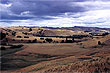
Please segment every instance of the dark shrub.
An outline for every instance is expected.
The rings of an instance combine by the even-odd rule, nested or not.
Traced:
[[[104,33],[103,32],[102,36],[105,36],[109,34],[108,32]]]
[[[0,45],[7,45],[7,43],[5,42],[0,42]]]
[[[6,48],[5,47],[1,47],[1,50],[6,50]]]
[[[24,38],[30,38],[28,36],[24,36]]]
[[[25,32],[21,32],[26,35],[29,33]]]
[[[28,40],[28,43],[32,43],[31,40]]]
[[[59,43],[57,40],[55,43]]]
[[[42,34],[43,30],[42,28],[39,32],[39,34]]]
[[[13,48],[11,49],[16,48],[20,48],[24,45],[13,45],[9,48]]]
[[[37,39],[35,39],[31,42],[36,43],[37,41]]]
[[[0,33],[0,40],[4,39],[6,36],[6,34],[1,32]]]
[[[64,40],[62,40],[61,43],[64,43]]]
[[[29,31],[32,31],[32,28],[29,28]]]
[[[43,43],[46,43],[44,40]]]
[[[14,36],[16,36],[16,32],[13,31],[12,34]]]
[[[17,38],[23,38],[21,36],[17,36]]]
[[[50,43],[53,41],[51,38],[46,38],[45,40]]]
[[[44,38],[40,38],[40,40],[44,40]]]
[[[66,40],[66,43],[73,43],[73,41],[71,40]]]
[[[6,35],[10,35],[7,33],[6,31]]]
[[[6,42],[8,42],[8,38],[5,38]]]
[[[13,30],[7,29],[8,32],[11,32]]]
[[[15,39],[12,39],[12,41],[15,41]]]
[[[23,39],[20,40],[23,41]]]
[[[98,45],[101,45],[101,43],[102,42],[98,41]]]

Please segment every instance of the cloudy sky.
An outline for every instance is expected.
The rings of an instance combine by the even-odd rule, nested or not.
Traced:
[[[105,28],[103,27],[110,28],[110,0],[0,0],[0,26],[41,26],[58,27],[68,27],[79,26],[96,27],[100,27]]]

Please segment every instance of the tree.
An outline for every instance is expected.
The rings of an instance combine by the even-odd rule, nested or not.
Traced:
[[[6,35],[8,35],[8,32],[6,32]]]
[[[15,41],[15,39],[12,39],[12,41]]]
[[[102,42],[98,41],[98,45],[101,45],[101,43]]]
[[[0,32],[0,40],[4,39],[5,37],[6,39],[6,34],[2,32]]]
[[[50,43],[53,41],[51,38],[46,38],[45,40]]]
[[[6,50],[6,48],[5,47],[1,47],[0,49],[2,50]]]
[[[35,39],[31,42],[36,43],[37,41],[37,39]]]
[[[16,36],[16,32],[12,32],[12,35],[15,36]]]
[[[109,34],[110,33],[106,32],[101,35],[104,36],[105,36]]]
[[[29,38],[29,36],[24,36],[24,38]]]
[[[72,38],[73,43],[74,42],[74,38]]]
[[[29,31],[32,31],[32,28],[29,28]]]
[[[31,43],[31,40],[28,40],[28,43]]]
[[[23,38],[21,36],[17,36],[17,38]]]
[[[66,41],[62,40],[61,43],[64,43]]]
[[[26,35],[29,33],[25,32],[21,32]]]
[[[44,38],[40,38],[40,40],[44,40]]]

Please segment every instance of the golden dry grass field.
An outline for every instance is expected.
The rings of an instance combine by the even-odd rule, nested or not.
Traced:
[[[32,28],[32,32],[31,30],[30,32],[28,27],[0,27],[0,30],[7,35],[1,40],[1,72],[4,73],[22,73],[20,72],[29,73],[76,73],[101,73],[101,72],[105,73],[109,73],[110,71],[110,35],[102,36],[98,36],[79,38],[74,38],[75,41],[71,43],[61,42],[63,39],[65,42],[66,38],[52,37],[44,37],[47,36],[62,36],[79,35],[89,35],[89,33],[82,31],[77,31],[58,29],[49,29],[36,27]],[[46,38],[52,39],[53,42],[44,42]],[[68,38],[68,40],[73,40],[70,38]],[[17,37],[17,36],[21,36],[22,37]],[[26,36],[26,38],[23,37]],[[100,42],[100,43],[97,42],[101,41]],[[34,39],[34,42],[31,41],[33,41]],[[15,33],[16,31],[16,35]]]

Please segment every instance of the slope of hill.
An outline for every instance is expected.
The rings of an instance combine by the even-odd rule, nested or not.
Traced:
[[[80,30],[80,27],[77,27],[76,26],[76,31],[65,29],[69,27],[54,29],[49,27],[49,28],[30,27],[0,27],[1,32],[5,33],[6,35],[7,36],[0,40],[1,41],[5,43],[3,44],[1,44],[2,50],[1,48],[2,53],[1,51],[2,57],[1,55],[2,63],[1,61],[2,67],[1,65],[2,69],[1,73],[2,72],[12,73],[23,72],[44,73],[54,73],[52,72],[59,73],[67,73],[71,72],[72,73],[77,72],[81,73],[80,72],[86,73],[84,72],[93,73],[98,72],[98,73],[102,72],[105,73],[110,72],[110,36],[109,34],[105,35],[97,36],[92,35],[87,37],[81,38],[73,38],[75,39],[69,38],[59,38],[54,36],[62,36],[79,35],[77,36],[84,35],[89,35],[89,33],[87,32],[82,31],[87,29],[85,28],[82,29],[84,30]],[[46,42],[45,38],[52,39],[53,42]],[[106,31],[104,30],[96,30],[92,28],[90,29],[93,31]],[[72,42],[64,42],[65,40],[68,41],[75,40]],[[108,28],[107,31],[109,31]],[[78,31],[77,28],[79,29]]]
[[[83,72],[84,73],[108,73],[110,72],[110,45],[108,44],[107,44],[101,48],[100,48],[93,50],[89,51],[91,52],[86,52],[82,54],[78,53],[76,55],[78,56],[71,56],[63,58],[52,60],[43,62],[33,65],[20,69],[14,72],[27,72],[42,73],[70,73],[68,72],[72,73],[76,72],[81,73]],[[108,39],[107,41],[104,42],[107,43],[105,42],[110,43]],[[81,55],[78,55],[79,54]]]
[[[31,37],[45,36],[67,36],[78,35],[76,34],[80,35],[83,34],[81,35],[87,34],[89,34],[82,31],[75,31],[63,29],[53,29],[43,28],[35,27],[31,28],[32,30],[33,31],[29,31],[30,27],[0,27],[0,30],[8,35],[6,36],[11,39],[12,38],[17,38],[17,36],[21,36],[22,37],[26,36]]]
[[[64,29],[68,30],[79,31],[92,32],[98,31],[105,30],[110,32],[110,28],[104,28],[92,27],[85,27],[79,26],[75,26],[73,27],[60,27],[62,28],[54,27],[44,27],[42,28],[55,29]]]

